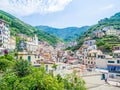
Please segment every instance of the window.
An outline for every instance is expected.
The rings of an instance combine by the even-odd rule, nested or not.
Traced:
[[[115,75],[119,77],[120,77],[120,74]]]
[[[88,61],[88,64],[90,64],[90,61]]]
[[[114,74],[110,74],[109,76],[110,78],[114,78]]]
[[[35,59],[36,57],[38,55],[35,55]]]
[[[120,60],[117,60],[117,63],[120,64]]]
[[[98,58],[101,58],[100,54],[99,56],[98,54]]]
[[[114,54],[114,58],[118,58],[120,56],[118,54]]]
[[[116,63],[113,61],[108,61],[108,63]]]
[[[48,65],[45,66],[46,71],[48,71]]]
[[[93,64],[93,62],[90,63]]]

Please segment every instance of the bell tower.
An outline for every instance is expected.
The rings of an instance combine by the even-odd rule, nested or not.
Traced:
[[[37,46],[38,44],[38,38],[36,34],[35,35],[33,39],[33,41]]]

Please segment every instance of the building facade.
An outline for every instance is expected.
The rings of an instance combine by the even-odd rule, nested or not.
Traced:
[[[8,24],[4,21],[2,20],[0,20],[0,47],[4,49],[8,49],[9,48],[10,38],[10,32]]]
[[[103,30],[104,31],[106,35],[111,35],[118,36],[119,35],[119,31],[115,29],[111,26],[106,26],[108,27],[104,27]]]
[[[10,37],[10,42],[9,49],[11,50],[15,50],[16,46],[16,38],[14,37]]]
[[[105,35],[103,31],[101,30],[97,30],[93,32],[93,36],[97,38],[101,38]]]
[[[36,37],[33,37],[32,41],[29,41],[21,40],[18,45],[18,51],[23,52],[21,51],[31,52],[32,54],[32,52],[36,53],[38,50],[38,39],[36,35],[34,36]]]
[[[107,80],[109,81],[113,81],[120,82],[120,59],[118,58],[119,59],[114,59],[108,60],[107,65],[108,73]]]

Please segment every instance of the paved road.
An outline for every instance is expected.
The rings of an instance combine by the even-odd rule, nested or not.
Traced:
[[[93,76],[81,77],[86,81],[86,85],[88,89],[89,90],[120,90],[120,88],[119,87],[115,87],[107,84],[103,81],[105,80],[101,80],[101,76],[99,75],[95,76]]]
[[[103,84],[105,85],[101,85],[97,87],[87,89],[90,90],[120,90],[120,88],[118,87],[111,86],[107,84]]]

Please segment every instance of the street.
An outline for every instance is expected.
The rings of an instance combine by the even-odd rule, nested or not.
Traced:
[[[106,84],[104,80],[101,80],[101,76],[99,75],[95,76],[90,76],[82,77],[85,81],[86,82],[86,86],[88,90],[120,90],[120,87],[116,87],[111,85]]]

